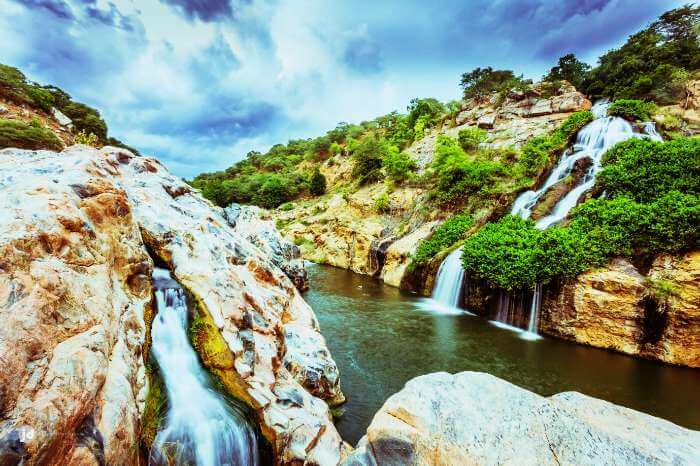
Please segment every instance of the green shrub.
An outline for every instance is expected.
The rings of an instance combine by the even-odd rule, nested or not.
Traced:
[[[429,238],[422,240],[417,249],[410,266],[412,269],[417,266],[426,264],[436,256],[440,252],[449,248],[462,239],[464,236],[474,224],[473,218],[469,214],[463,213],[454,216],[443,222]]]
[[[485,130],[475,127],[471,127],[460,130],[458,134],[458,140],[461,147],[466,151],[472,151],[478,149],[480,144],[487,140],[487,133]]]
[[[592,121],[594,117],[590,111],[580,111],[572,114],[551,134],[547,136],[540,136],[532,138],[522,147],[519,161],[525,173],[531,176],[536,174],[546,166],[565,149],[572,142],[579,130]]]
[[[613,101],[609,108],[608,114],[612,116],[618,116],[631,121],[649,121],[655,108],[655,104],[634,99],[621,99]]]
[[[387,193],[383,193],[374,200],[374,208],[377,212],[382,213],[386,213],[390,211],[390,201],[389,197]]]
[[[88,134],[84,131],[86,130],[82,130],[76,134],[75,139],[75,144],[82,144],[94,147],[99,147],[98,138],[93,132]]]
[[[539,279],[537,259],[540,254],[538,243],[542,233],[534,227],[534,222],[530,220],[525,220],[515,216],[508,216],[495,223],[489,223],[467,239],[463,245],[462,262],[465,270],[506,290],[531,288]]]
[[[354,161],[352,176],[359,180],[359,184],[365,184],[377,181],[382,177],[381,172],[382,162],[388,155],[393,148],[383,137],[373,134],[365,137],[352,148],[352,154]]]
[[[40,123],[35,122],[27,124],[21,121],[0,119],[0,149],[9,147],[34,150],[46,149],[50,150],[59,151],[64,147],[59,138],[50,130],[42,127]]]
[[[604,169],[598,174],[598,184],[611,196],[626,196],[640,202],[649,202],[661,194],[674,190],[695,195],[700,194],[700,138],[681,138],[662,143],[644,139],[632,139],[618,144],[608,151],[603,159]]]
[[[399,152],[397,148],[393,145],[382,161],[382,165],[389,179],[395,182],[401,182],[411,178],[412,175],[417,166],[415,161],[406,152]]]
[[[316,196],[320,196],[326,192],[326,178],[320,171],[318,167],[316,167],[311,177],[309,190],[312,195]]]
[[[285,203],[280,206],[280,210],[285,211],[290,211],[294,209],[294,203],[290,202],[286,202],[288,203]]]

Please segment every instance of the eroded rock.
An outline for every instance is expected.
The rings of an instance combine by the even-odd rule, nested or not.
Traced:
[[[662,254],[657,258],[648,274],[644,276],[630,263],[622,259],[613,260],[607,267],[592,270],[581,275],[575,280],[548,294],[543,302],[540,328],[542,332],[581,343],[671,363],[700,368],[700,251],[693,251],[677,257]],[[660,281],[666,282],[671,291],[667,296],[657,296],[654,287]]]
[[[0,386],[2,390],[0,436],[0,455],[27,457],[27,463],[89,464],[103,453],[106,464],[135,464],[139,423],[146,392],[142,353],[145,335],[144,310],[151,300],[150,275],[152,264],[147,248],[172,269],[173,274],[189,292],[226,342],[235,362],[223,368],[235,383],[235,393],[254,409],[280,463],[337,464],[346,449],[333,425],[326,402],[342,400],[337,368],[327,349],[313,312],[288,277],[256,246],[230,227],[223,214],[152,158],[125,156],[125,149],[76,146],[61,152],[8,150],[0,151],[0,311],[3,321],[0,331]],[[94,433],[84,422],[94,419]],[[31,438],[19,434],[30,428]]]

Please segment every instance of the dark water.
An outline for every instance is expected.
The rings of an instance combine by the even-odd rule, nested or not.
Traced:
[[[700,429],[700,370],[677,368],[549,338],[533,341],[522,340],[516,333],[496,327],[483,318],[466,315],[438,315],[419,308],[420,299],[365,276],[326,266],[309,265],[312,288],[304,296],[316,312],[329,347],[340,369],[342,388],[348,400],[337,426],[344,439],[355,444],[364,433],[374,414],[388,397],[402,388],[406,381],[416,376],[437,371],[459,372],[465,370],[486,372],[543,395],[550,395],[565,391],[577,391],[664,418],[688,428]]]

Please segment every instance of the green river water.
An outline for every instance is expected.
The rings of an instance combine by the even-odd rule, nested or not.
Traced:
[[[443,315],[424,308],[425,300],[398,290],[372,278],[332,267],[309,264],[311,290],[303,295],[315,311],[332,354],[340,369],[342,388],[348,400],[337,426],[344,439],[355,444],[364,433],[374,414],[388,397],[402,388],[406,381],[416,376],[432,372],[479,371],[489,373],[543,395],[550,395],[565,391],[576,391],[667,419],[688,428],[700,429],[700,371],[669,366],[550,338],[530,341],[519,338],[517,333],[497,327],[482,318],[469,315]]]

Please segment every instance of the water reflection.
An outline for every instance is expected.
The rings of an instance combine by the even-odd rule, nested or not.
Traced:
[[[549,338],[533,341],[524,340],[516,333],[493,326],[487,320],[462,313],[441,313],[427,306],[428,301],[399,291],[370,278],[332,267],[311,265],[309,269],[312,289],[304,295],[316,312],[324,335],[341,371],[343,389],[348,399],[343,416],[337,424],[344,439],[354,444],[363,435],[374,414],[390,395],[400,390],[409,379],[422,374],[439,371],[458,372],[467,370],[486,372],[544,395],[574,390],[668,419],[686,427],[700,429],[700,371],[672,367]]]

